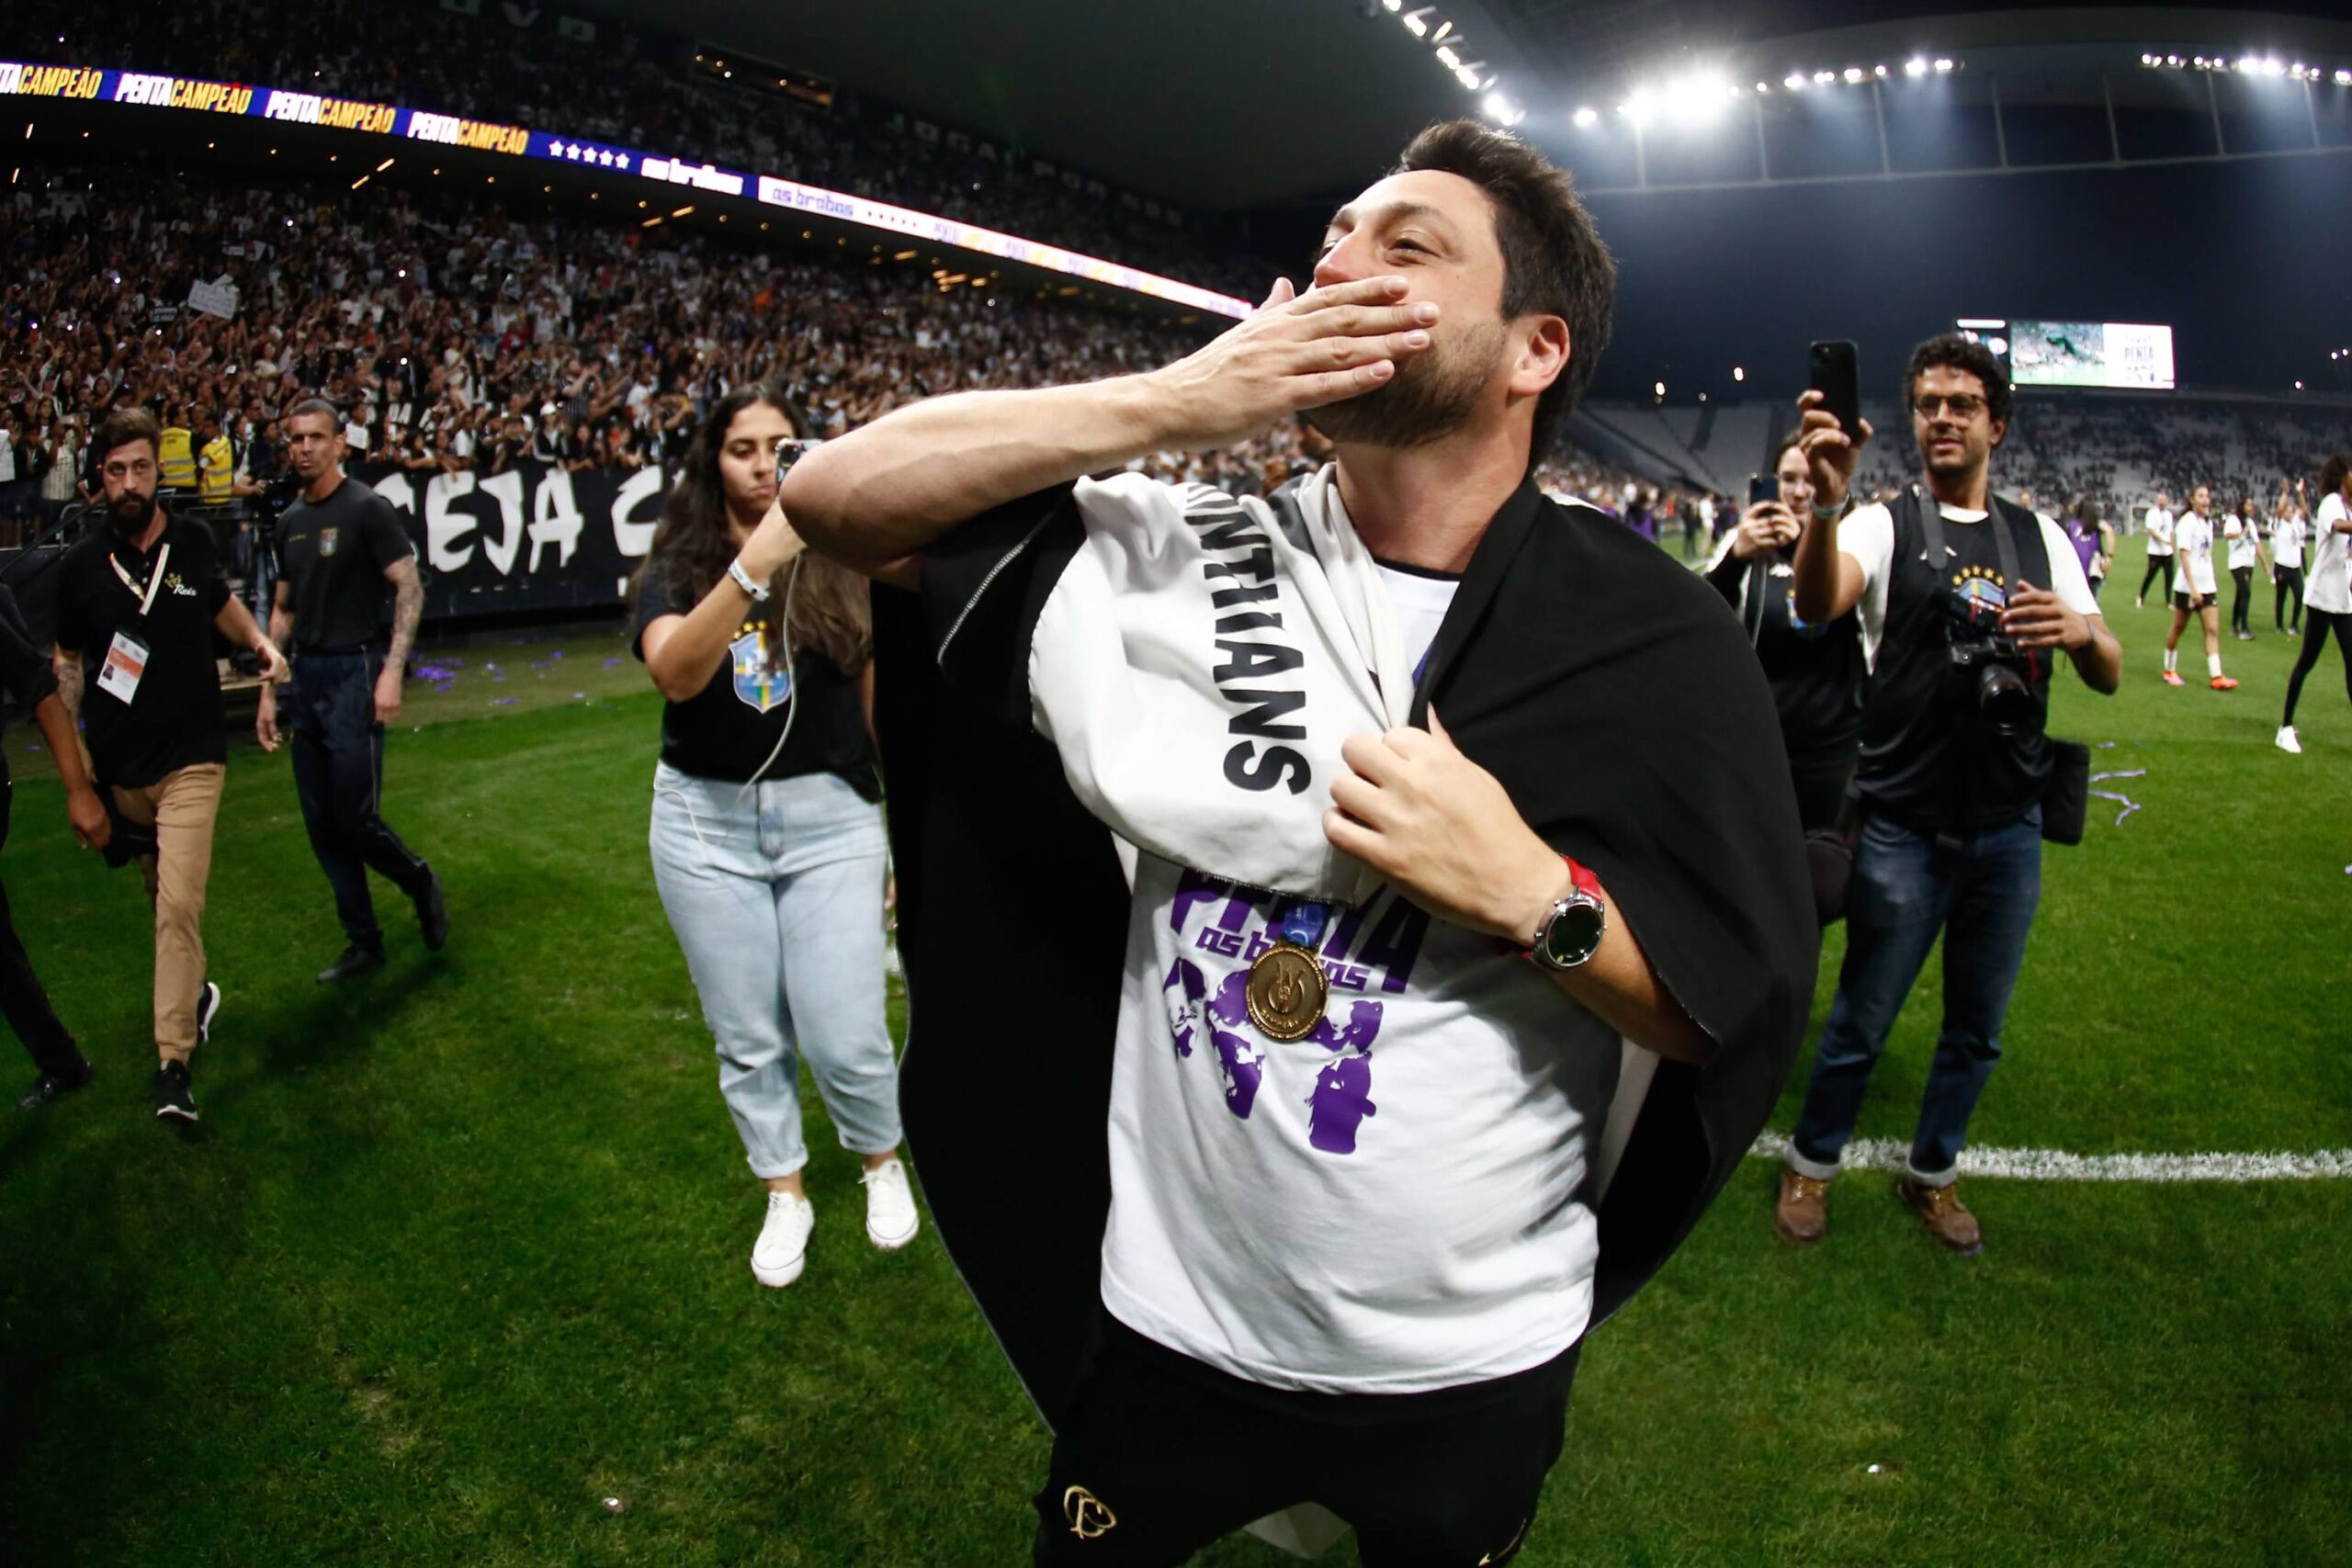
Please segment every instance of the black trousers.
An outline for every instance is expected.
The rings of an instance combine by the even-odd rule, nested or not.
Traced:
[[[15,930],[4,884],[0,886],[0,1010],[33,1058],[39,1072],[70,1077],[78,1076],[86,1065],[75,1041],[57,1015]],[[0,773],[0,847],[5,847],[12,808],[13,784]]]
[[[382,935],[374,915],[366,872],[372,868],[413,898],[426,891],[431,867],[396,835],[380,817],[384,728],[375,721],[373,689],[384,663],[381,651],[369,649],[348,653],[303,653],[280,706],[288,719],[295,781],[309,839],[333,891],[339,920],[350,942],[366,947],[380,946]]]
[[[1241,1382],[1148,1340],[1104,1314],[1080,1384],[1060,1421],[1046,1484],[1035,1497],[1040,1522],[1033,1559],[1039,1565],[1112,1564],[1125,1568],[1172,1568],[1222,1536],[1270,1513],[1309,1500],[1323,1504],[1354,1527],[1364,1568],[1441,1568],[1510,1562],[1528,1536],[1544,1478],[1561,1451],[1577,1348],[1542,1367],[1492,1382],[1415,1395],[1288,1393]]]
[[[2307,606],[2307,621],[2303,642],[2289,682],[2282,726],[2292,726],[2305,678],[2318,661],[2326,640],[2333,630],[2344,661],[2347,699],[2352,701],[2352,615],[2336,614]]]
[[[2170,552],[2160,556],[2152,554],[2147,558],[2147,568],[2138,592],[2137,598],[2144,600],[2150,587],[2161,572],[2165,589],[2165,597],[2169,600],[2174,591],[2176,556]]]
[[[2274,629],[2300,631],[2303,616],[2303,572],[2301,567],[2278,566],[2274,569]],[[2286,612],[2290,592],[2293,600],[2293,615],[2290,622]]]
[[[2251,588],[2254,568],[2250,565],[2230,568],[2235,588],[2232,615],[2233,630],[2239,633],[2250,633],[2250,609],[2253,598]]]

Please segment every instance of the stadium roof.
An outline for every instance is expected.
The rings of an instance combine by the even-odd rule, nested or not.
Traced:
[[[1003,0],[976,7],[923,0],[867,0],[857,6],[783,6],[768,0],[606,0],[599,8],[809,72],[1135,189],[1203,210],[1267,207],[1351,188],[1430,118],[1479,112],[1485,96],[1436,60],[1436,28],[1452,19],[1461,63],[1542,118],[1564,118],[1578,93],[1618,94],[1640,76],[1724,56],[1796,68],[1790,49],[1882,52],[2165,43],[2230,51],[2335,44],[2352,66],[2352,32],[2340,0],[2287,0],[2189,7],[2100,5],[2032,8],[1962,0],[1156,0],[1125,6],[1095,0]],[[1419,11],[1426,26],[1419,38],[1396,24]]]

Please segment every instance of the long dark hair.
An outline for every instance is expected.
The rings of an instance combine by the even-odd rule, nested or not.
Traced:
[[[2329,456],[2322,468],[2321,489],[2323,494],[2339,492],[2348,473],[2352,473],[2352,454],[2338,452]]]
[[[770,381],[735,388],[718,400],[695,430],[684,455],[682,469],[668,493],[648,555],[676,574],[697,602],[716,585],[736,555],[718,460],[733,420],[747,408],[763,404],[782,412],[797,437],[809,427],[780,382]],[[792,589],[789,624],[782,629],[792,648],[820,651],[846,675],[858,676],[871,660],[873,643],[869,590],[865,579],[835,562],[808,551],[799,558],[799,579]],[[771,594],[781,604],[793,568],[786,565],[772,580]],[[780,655],[777,629],[770,625],[771,651]],[[641,588],[642,568],[631,596]]]

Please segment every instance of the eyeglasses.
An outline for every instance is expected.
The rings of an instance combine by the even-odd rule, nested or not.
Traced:
[[[1987,406],[1984,399],[1976,395],[1964,393],[1951,395],[1926,394],[1915,399],[1913,410],[1920,418],[1933,420],[1947,409],[1953,418],[1963,421],[1972,419]]]

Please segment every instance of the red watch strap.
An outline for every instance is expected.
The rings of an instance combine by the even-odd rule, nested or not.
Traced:
[[[1573,888],[1577,892],[1596,900],[1604,902],[1601,887],[1594,873],[1564,852],[1561,857],[1568,869]]]

